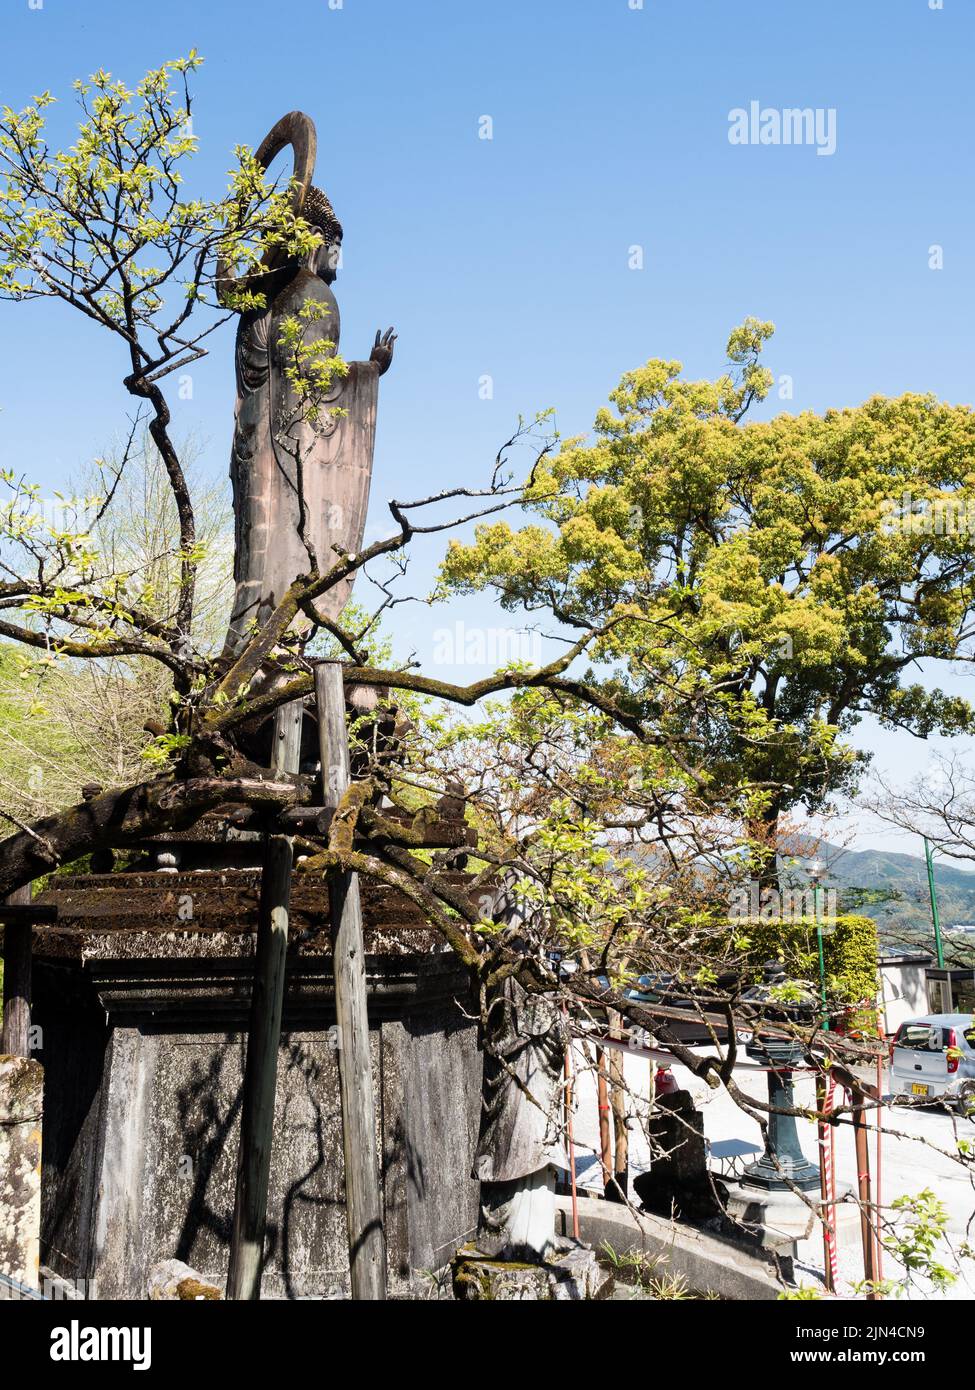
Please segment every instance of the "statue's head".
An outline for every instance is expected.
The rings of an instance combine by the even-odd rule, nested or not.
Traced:
[[[294,211],[304,217],[322,236],[322,241],[305,260],[304,265],[328,285],[336,279],[342,240],[342,228],[325,193],[312,184],[317,148],[317,139],[313,120],[302,112],[294,111],[279,120],[262,142],[255,154],[257,165],[266,172],[274,158],[288,146],[293,152],[293,169]],[[261,269],[251,273],[251,283],[259,282],[261,276],[293,273],[297,263],[287,260],[279,248],[265,253]],[[225,299],[238,289],[233,265],[221,258],[218,262],[216,279],[219,297]]]
[[[328,198],[323,191],[312,185],[307,189],[301,214],[322,236],[322,241],[310,255],[306,263],[306,267],[328,284],[333,283],[336,278],[340,255],[343,233],[341,224],[336,216]]]

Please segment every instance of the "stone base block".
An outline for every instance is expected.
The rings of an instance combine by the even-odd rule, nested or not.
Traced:
[[[759,1245],[786,1255],[791,1254],[797,1242],[808,1239],[818,1219],[815,1211],[792,1191],[780,1192],[769,1191],[740,1182],[727,1182],[727,1212],[730,1217],[743,1224]],[[818,1199],[810,1199],[818,1209]]]
[[[580,1246],[539,1265],[492,1260],[483,1256],[469,1244],[459,1250],[452,1263],[453,1287],[456,1299],[467,1301],[552,1301],[599,1300],[609,1297],[613,1288],[613,1276],[600,1266],[593,1250]]]
[[[200,1275],[183,1262],[176,1260],[166,1260],[152,1266],[149,1272],[147,1293],[150,1300],[161,1301],[218,1301],[223,1299],[223,1294],[218,1287],[201,1279]]]

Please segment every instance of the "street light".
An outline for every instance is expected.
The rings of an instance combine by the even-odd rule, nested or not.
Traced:
[[[808,872],[813,888],[813,902],[817,939],[820,981],[820,991],[822,1007],[822,1025],[824,1032],[829,1030],[829,1019],[827,1002],[822,915],[820,911],[820,885],[826,871],[823,861],[816,857],[809,863]]]
[[[944,955],[934,870],[932,847],[928,838],[924,836],[923,841],[925,853],[932,917],[936,944],[937,964],[939,969],[944,970]]]

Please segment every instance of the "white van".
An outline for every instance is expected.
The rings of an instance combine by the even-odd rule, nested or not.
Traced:
[[[975,1105],[975,1020],[971,1014],[933,1014],[902,1021],[891,1046],[890,1091],[895,1098],[899,1096],[919,1101],[944,1099],[957,1106],[965,1114]]]

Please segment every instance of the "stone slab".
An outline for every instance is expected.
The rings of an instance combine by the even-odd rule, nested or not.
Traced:
[[[682,1275],[690,1289],[698,1293],[713,1293],[723,1298],[748,1301],[777,1299],[783,1288],[766,1262],[757,1254],[739,1245],[690,1226],[679,1224],[649,1213],[634,1213],[618,1204],[578,1195],[580,1239],[597,1250],[607,1244],[618,1254],[644,1254],[659,1261],[667,1275]],[[571,1198],[558,1197],[556,1234],[572,1234]]]

